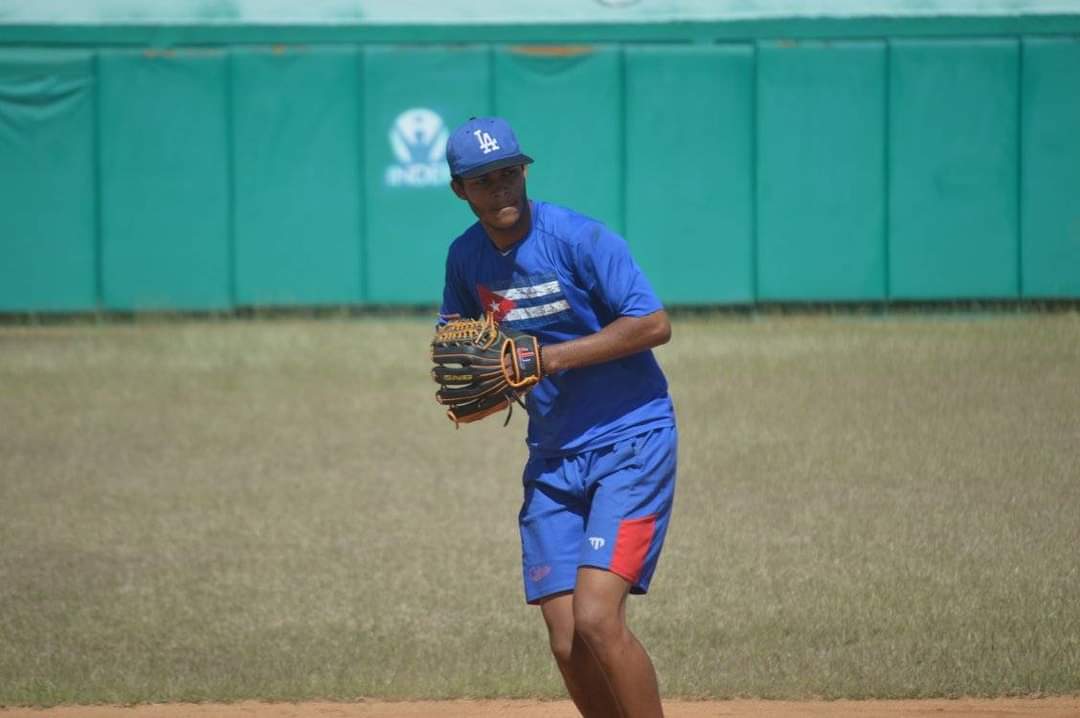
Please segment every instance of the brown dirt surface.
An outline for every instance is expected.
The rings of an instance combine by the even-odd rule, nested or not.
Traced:
[[[50,708],[0,708],[0,718],[422,718],[575,718],[579,715],[569,701],[488,700],[484,701],[399,702],[363,701],[348,703],[324,702],[284,703],[243,702],[230,704],[159,704],[128,706],[62,706]],[[667,718],[1065,718],[1080,718],[1080,696],[1072,697],[1033,698],[836,701],[801,702],[748,700],[702,701],[669,701],[664,704]]]

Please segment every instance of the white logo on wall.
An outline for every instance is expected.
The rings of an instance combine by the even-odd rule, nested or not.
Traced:
[[[398,162],[387,167],[385,174],[386,185],[393,187],[426,187],[444,185],[450,181],[449,171],[445,162],[445,149],[449,133],[441,117],[432,110],[425,108],[412,108],[401,113],[395,120],[389,132],[390,145]]]

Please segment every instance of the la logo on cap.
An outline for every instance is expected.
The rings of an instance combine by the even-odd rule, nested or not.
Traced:
[[[473,134],[478,139],[480,149],[486,154],[500,149],[497,140],[494,138],[487,132],[477,129]]]

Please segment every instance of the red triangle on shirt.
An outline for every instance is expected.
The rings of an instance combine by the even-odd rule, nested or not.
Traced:
[[[509,312],[516,307],[516,303],[512,300],[504,297],[492,291],[480,284],[477,284],[477,291],[485,313],[493,313],[497,322],[502,321]]]

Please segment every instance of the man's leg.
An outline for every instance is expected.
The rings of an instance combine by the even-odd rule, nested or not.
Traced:
[[[573,597],[573,623],[575,634],[582,638],[599,664],[624,718],[662,718],[663,714],[655,671],[647,653],[625,624],[625,603],[630,587],[626,580],[608,571],[582,566],[577,573],[577,583]]]
[[[622,718],[609,685],[595,658],[581,637],[574,631],[574,619],[573,594],[566,593],[541,601],[540,607],[548,629],[551,649],[570,696],[584,718]]]

